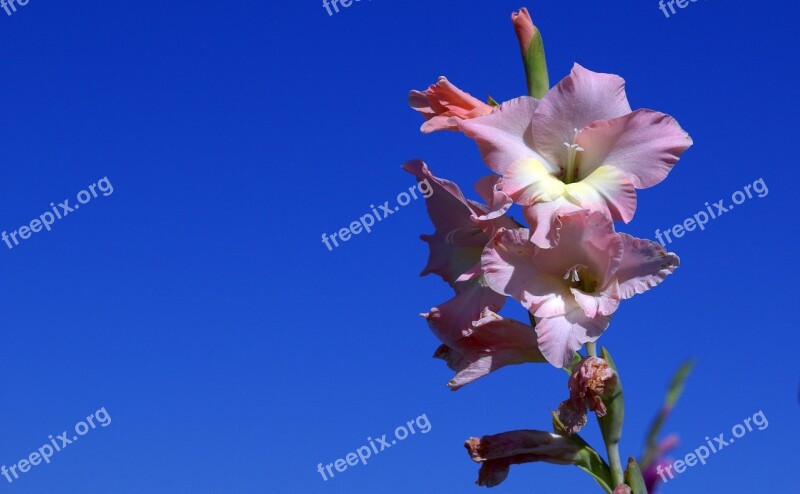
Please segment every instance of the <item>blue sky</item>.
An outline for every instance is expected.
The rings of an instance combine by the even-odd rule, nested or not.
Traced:
[[[420,117],[405,104],[408,89],[423,89],[441,74],[476,96],[507,100],[526,90],[510,13],[522,4],[502,0],[360,1],[331,16],[316,2],[123,2],[31,0],[10,17],[0,10],[2,58],[0,228],[10,233],[105,177],[114,188],[11,249],[0,243],[2,330],[0,373],[4,378],[0,464],[12,465],[103,406],[112,419],[10,484],[0,477],[0,493],[337,493],[476,492],[477,469],[461,446],[466,438],[521,428],[548,429],[550,410],[566,397],[566,375],[550,366],[509,367],[454,393],[445,387],[452,373],[431,355],[438,344],[418,314],[450,298],[450,288],[434,277],[418,278],[428,254],[418,235],[433,232],[420,199],[331,252],[319,241],[414,184],[400,166],[408,159],[424,158],[436,174],[457,181],[467,193],[486,170],[473,143],[457,133],[419,134]],[[699,1],[666,19],[655,2],[540,1],[527,5],[544,33],[552,82],[566,75],[574,62],[626,78],[631,105],[670,113],[696,142],[663,184],[640,193],[636,218],[619,230],[649,238],[762,177],[769,191],[671,244],[683,266],[659,288],[623,304],[601,342],[616,357],[628,400],[622,455],[639,455],[646,426],[658,408],[670,374],[688,357],[698,365],[666,431],[681,434],[680,457],[761,410],[770,422],[764,431],[755,431],[665,486],[664,493],[787,492],[799,486],[795,471],[798,429],[798,332],[793,324],[796,237],[793,115],[797,113],[796,3],[767,8],[760,4]],[[593,481],[575,467],[518,465],[497,492],[596,492]],[[315,467],[339,458],[424,413],[431,427],[325,482]],[[585,437],[600,448],[593,426]]]

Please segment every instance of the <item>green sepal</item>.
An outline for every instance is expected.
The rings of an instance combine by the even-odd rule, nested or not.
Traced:
[[[648,494],[645,482],[640,468],[636,461],[633,457],[630,456],[625,474],[625,482],[631,489],[633,494]]]
[[[549,79],[542,36],[538,28],[534,28],[534,34],[525,56],[523,58],[526,74],[529,95],[540,100],[550,88]]]

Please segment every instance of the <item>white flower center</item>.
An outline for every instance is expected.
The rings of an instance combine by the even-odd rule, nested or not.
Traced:
[[[597,280],[587,265],[577,264],[568,269],[563,278],[571,288],[576,288],[587,293],[592,293],[596,290],[598,282]]]
[[[574,142],[580,132],[578,129],[574,129],[575,133],[571,143],[567,142],[562,143],[568,150],[566,167],[563,180],[566,185],[576,181],[577,177],[577,166],[576,162],[578,153],[586,150]]]
[[[571,268],[570,267],[562,279],[567,280],[572,283],[576,283],[580,281],[579,270],[586,268],[586,266],[582,265],[576,265]]]

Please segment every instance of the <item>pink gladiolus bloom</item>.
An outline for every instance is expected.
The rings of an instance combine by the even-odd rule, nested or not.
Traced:
[[[460,372],[466,369],[469,365],[459,365],[461,361],[467,362],[467,358],[479,359],[480,349],[473,348],[480,345],[481,340],[477,340],[474,344],[470,341],[464,341],[476,331],[474,323],[480,320],[484,310],[495,312],[500,310],[505,303],[506,297],[489,288],[479,278],[473,280],[457,283],[456,288],[457,294],[450,300],[431,309],[429,313],[420,314],[427,320],[431,330],[447,349],[439,347],[433,357],[444,359],[452,369]],[[458,376],[452,381],[449,386],[457,388],[470,381]],[[448,357],[449,349],[455,349],[452,358]]]
[[[481,486],[493,487],[504,481],[508,475],[510,465],[541,461],[561,465],[575,464],[579,457],[579,446],[567,438],[556,434],[534,430],[518,430],[480,438],[471,438],[466,441],[465,445],[473,461],[481,463],[477,484]]]
[[[433,273],[442,277],[444,281],[454,286],[459,277],[479,263],[481,254],[489,239],[499,228],[515,228],[519,226],[515,221],[504,215],[511,205],[511,200],[497,188],[497,177],[485,177],[476,184],[477,190],[489,206],[466,199],[457,185],[447,180],[434,176],[423,161],[415,160],[404,164],[403,169],[414,175],[419,181],[428,180],[433,193],[426,200],[427,209],[436,230],[433,235],[424,235],[420,237],[430,246],[430,256],[422,275]],[[480,315],[481,307],[475,315]]]
[[[625,93],[624,80],[617,76],[592,72],[576,64],[571,73],[540,100],[525,96],[507,102],[490,114],[474,119],[457,121],[459,129],[476,141],[486,164],[503,178],[503,191],[524,208],[526,218],[533,229],[532,242],[548,249],[553,244],[552,219],[560,213],[584,209],[601,212],[616,221],[631,221],[637,206],[636,190],[651,187],[662,181],[693,141],[672,117],[655,111],[643,109],[632,112]]]
[[[543,250],[530,242],[531,231],[524,229],[500,230],[483,252],[481,266],[487,284],[494,290],[517,300],[539,320],[536,326],[539,348],[550,364],[561,367],[570,364],[576,350],[586,343],[596,341],[605,330],[620,301],[646,291],[659,284],[679,266],[679,259],[675,254],[667,253],[659,244],[615,232],[611,220],[601,212],[578,211],[557,217],[555,223],[555,247]]]
[[[456,290],[455,297],[423,314],[435,336],[443,343],[433,356],[443,359],[458,375],[448,384],[453,391],[503,366],[528,362],[543,362],[544,358],[538,350],[535,333],[530,327],[516,321],[503,319],[495,313],[503,306],[507,297],[487,287],[480,269],[480,257],[490,238],[501,229],[519,227],[516,222],[504,215],[511,204],[511,200],[496,187],[497,177],[486,177],[476,183],[476,188],[488,205],[466,199],[454,183],[434,176],[422,161],[410,161],[402,167],[420,180],[427,180],[433,192],[426,200],[429,214],[436,229],[435,235],[421,236],[430,245],[430,258],[423,274],[435,273],[439,275]]]
[[[432,85],[425,91],[411,90],[408,101],[411,107],[422,114],[426,121],[421,128],[421,132],[428,133],[440,130],[457,130],[457,121],[475,118],[489,114],[493,111],[493,107],[481,101],[456,87],[444,77],[440,77],[436,84]]]

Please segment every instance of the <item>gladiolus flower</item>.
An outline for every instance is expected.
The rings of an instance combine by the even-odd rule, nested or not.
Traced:
[[[471,438],[464,443],[473,461],[481,463],[477,484],[481,486],[493,487],[503,482],[508,476],[510,465],[534,462],[544,462],[563,465],[574,464],[578,461],[579,451],[578,446],[567,438],[559,435],[541,431],[531,430],[518,430],[480,438]]]
[[[430,195],[426,200],[427,210],[437,232],[432,235],[424,235],[420,237],[429,245],[430,253],[427,265],[421,274],[426,275],[432,273],[439,275],[445,281],[454,287],[459,277],[479,263],[481,253],[492,235],[500,228],[515,228],[519,225],[510,218],[504,215],[511,205],[511,200],[497,188],[497,177],[485,177],[476,183],[476,190],[489,205],[466,199],[457,185],[452,182],[434,176],[424,162],[415,159],[404,164],[403,169],[415,176],[418,181],[427,180],[432,190]]]
[[[481,256],[481,267],[487,284],[497,292],[514,298],[539,320],[536,326],[539,348],[550,363],[558,367],[566,366],[572,361],[575,351],[588,342],[595,342],[608,326],[610,319],[622,300],[644,292],[659,284],[679,266],[679,259],[675,254],[667,253],[659,244],[615,232],[609,217],[597,212],[580,211],[557,217],[556,246],[550,249],[537,248],[530,240],[531,232],[527,229],[499,230]]]
[[[440,130],[458,130],[457,121],[475,118],[489,114],[493,111],[493,107],[461,90],[451,83],[444,77],[440,77],[436,83],[424,91],[411,90],[408,101],[411,107],[422,114],[426,121],[421,128],[421,132],[428,133]]]
[[[541,100],[526,96],[506,102],[489,115],[457,122],[459,129],[476,141],[484,160],[491,170],[503,177],[503,191],[524,208],[526,219],[534,230],[532,240],[541,247],[548,248],[553,244],[552,220],[559,214],[584,209],[604,213],[614,220],[629,222],[635,213],[637,202],[636,190],[651,187],[662,181],[693,141],[671,116],[643,108],[632,113],[625,92],[623,79],[617,76],[592,72],[576,64],[569,76],[547,92]]]
[[[448,385],[454,390],[504,366],[526,362],[543,362],[544,358],[538,350],[535,333],[532,328],[516,321],[504,319],[496,314],[505,303],[506,297],[488,287],[480,270],[480,255],[492,236],[502,228],[515,228],[519,225],[504,214],[512,204],[510,200],[497,186],[498,177],[486,177],[476,183],[476,189],[489,205],[465,199],[457,185],[433,175],[424,162],[411,160],[402,167],[420,180],[427,180],[432,190],[426,201],[429,214],[436,229],[435,235],[421,236],[430,246],[430,256],[428,264],[422,274],[434,273],[439,275],[455,289],[455,297],[423,314],[435,336],[443,343],[433,356],[443,359],[458,374]]]

